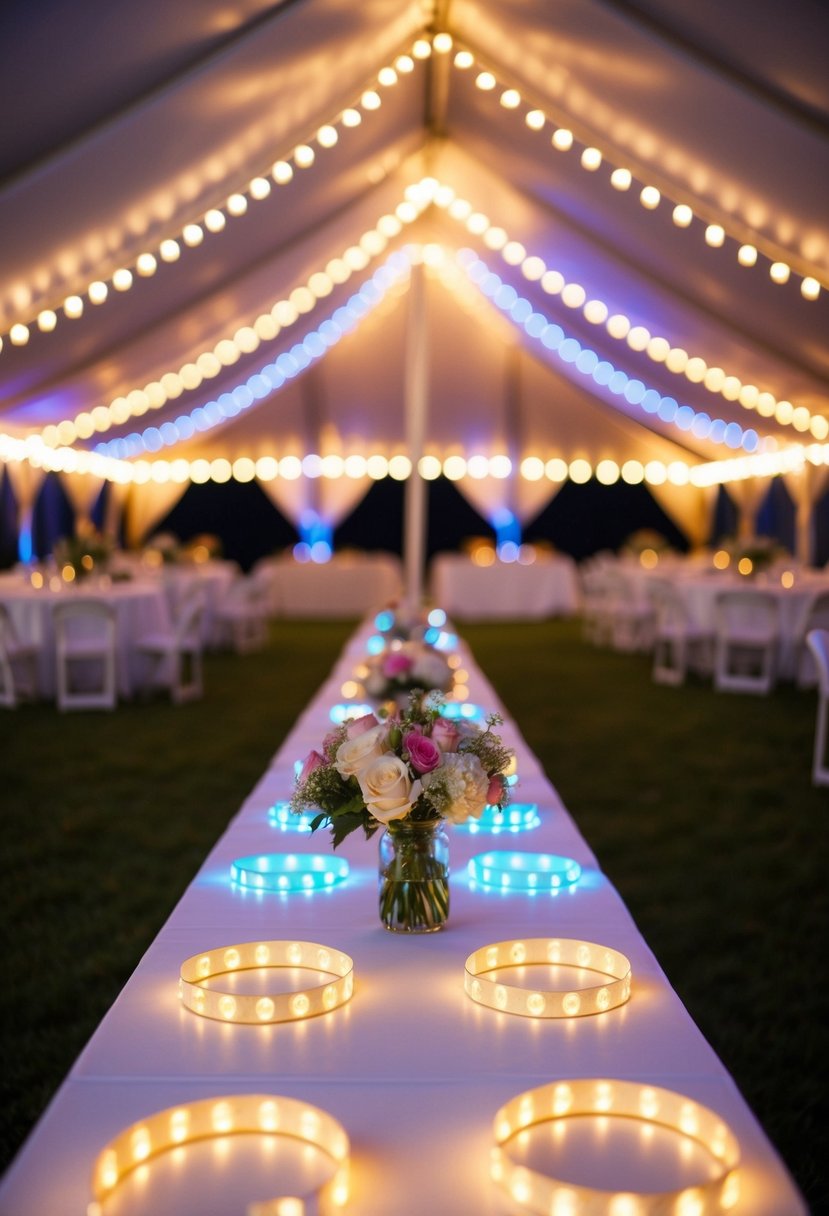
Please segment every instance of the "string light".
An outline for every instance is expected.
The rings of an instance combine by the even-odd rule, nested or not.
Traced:
[[[677,1092],[636,1082],[613,1079],[575,1079],[546,1084],[519,1094],[499,1109],[494,1119],[494,1147],[491,1159],[491,1178],[522,1211],[585,1216],[661,1216],[669,1212],[678,1216],[715,1216],[736,1206],[739,1196],[740,1145],[731,1128],[714,1111]],[[557,1179],[511,1159],[509,1143],[533,1126],[575,1116],[620,1117],[666,1128],[702,1146],[713,1161],[709,1176],[692,1187],[651,1193],[614,1192]]]
[[[517,90],[500,80],[495,73],[477,60],[472,51],[465,50],[456,54],[453,64],[458,71],[466,71],[477,64],[479,69],[475,82],[479,89],[490,92],[498,90],[502,105],[518,114],[523,104],[527,104],[534,121],[525,120],[530,129],[542,130],[548,122],[553,126],[552,145],[557,151],[568,152],[574,145],[574,134],[568,125],[560,124],[543,110],[523,101]],[[758,239],[749,245],[737,233],[734,224],[731,232],[721,218],[705,218],[705,213],[711,210],[710,205],[697,202],[692,205],[676,200],[672,203],[672,219],[677,228],[688,229],[697,217],[705,224],[704,239],[711,248],[723,248],[727,236],[737,244],[737,260],[744,266],[755,265],[741,256],[742,250],[753,247],[756,261]],[[604,162],[612,163],[614,156],[610,150],[594,144],[593,139],[585,136],[579,162],[585,171],[595,173]],[[779,284],[787,283],[794,268],[791,264],[792,255],[787,253],[782,259],[777,252],[768,254],[770,280]],[[653,211],[660,207],[666,191],[643,179],[639,196],[642,206]],[[821,283],[811,270],[801,273],[800,293],[803,299],[808,301],[817,300],[821,291]],[[624,191],[629,189],[634,178],[631,170],[624,166],[612,167],[609,182],[614,189]],[[508,104],[502,101],[505,96],[509,98]],[[765,242],[770,249],[771,243]]]
[[[353,993],[353,961],[346,953],[313,942],[277,940],[242,943],[192,955],[181,964],[178,993],[184,1007],[201,1016],[225,1022],[256,1024],[269,1024],[300,1020],[330,1012],[349,1001]],[[260,971],[300,967],[324,973],[330,978],[319,984],[296,991],[247,994],[204,985],[217,977],[252,970]]]
[[[628,403],[683,431],[690,431],[698,437],[733,448],[741,447],[750,452],[757,448],[759,440],[756,430],[743,430],[737,423],[711,418],[687,405],[679,405],[674,398],[664,396],[640,380],[631,377],[569,335],[559,326],[550,322],[546,316],[534,310],[529,300],[519,296],[470,250],[461,250],[457,256],[458,263],[478,289],[529,335],[579,374],[589,378],[615,396],[622,396]],[[572,480],[587,480],[590,476],[589,466],[579,465],[569,470]]]
[[[559,271],[547,267],[543,259],[531,253],[519,258],[505,256],[505,249],[523,248],[510,240],[504,229],[494,225],[482,226],[479,222],[477,233],[488,248],[500,250],[507,264],[519,265],[528,281],[539,281],[546,294],[560,295],[564,304],[572,308],[581,308],[586,320],[592,324],[604,324],[607,332],[615,341],[624,342],[636,352],[646,352],[651,360],[662,364],[674,375],[684,375],[692,382],[703,380],[706,388],[730,401],[738,401],[743,408],[755,409],[767,416],[774,414],[779,404],[772,394],[763,394],[764,411],[758,409],[759,392],[753,386],[744,384],[737,376],[723,374],[715,381],[707,377],[708,365],[699,355],[690,356],[682,349],[674,346],[664,337],[650,334],[643,326],[634,326],[625,314],[611,312],[606,302],[593,298],[587,300],[584,288],[579,284],[567,282]],[[466,200],[458,200],[451,188],[442,185],[435,193],[434,202],[460,223],[464,207],[472,207]],[[798,429],[810,431],[815,439],[822,440],[829,437],[829,422],[822,414],[813,414],[801,406]],[[792,425],[791,421],[776,416],[779,425]],[[458,209],[458,202],[465,206]]]
[[[360,91],[358,100],[322,124],[308,140],[297,144],[289,155],[272,163],[250,179],[244,188],[231,192],[221,206],[214,206],[197,216],[192,216],[183,223],[179,231],[162,239],[155,250],[142,250],[130,264],[124,264],[109,275],[96,273],[80,292],[69,296],[60,304],[66,318],[76,319],[82,315],[84,294],[93,303],[102,304],[108,299],[108,283],[118,292],[129,291],[134,284],[133,267],[140,277],[150,277],[157,269],[156,253],[167,264],[179,261],[181,254],[180,242],[191,249],[202,244],[206,234],[216,234],[224,230],[228,218],[238,218],[246,214],[250,202],[259,202],[269,197],[271,190],[269,178],[277,185],[287,185],[294,177],[292,164],[301,169],[309,167],[317,159],[314,144],[326,151],[339,143],[339,126],[347,130],[361,124],[362,114],[375,111],[382,106],[382,95],[374,86],[375,82],[384,90],[398,82],[398,72],[409,73],[418,61],[431,55],[432,43],[420,38],[411,47],[411,56],[397,55],[394,68],[391,64],[383,65],[371,84]],[[19,321],[10,327],[8,334],[11,345],[26,345],[30,335],[30,325]],[[50,327],[38,326],[40,332],[49,333],[56,327],[59,317],[56,309],[41,309],[31,322],[46,311],[56,318]],[[444,50],[450,35],[437,35]],[[0,334],[0,352],[4,348]]]
[[[578,1017],[606,1012],[627,1002],[631,989],[631,966],[628,958],[618,951],[596,943],[573,939],[531,938],[504,941],[484,946],[473,952],[466,960],[464,985],[467,995],[477,1003],[496,1010],[525,1017],[548,1019]],[[501,977],[487,978],[489,973],[503,968],[535,966],[575,968],[599,973],[604,977],[600,983],[568,990],[530,989],[508,984]]]
[[[333,1175],[304,1199],[274,1197],[261,1205],[276,1216],[300,1216],[311,1211],[325,1211],[329,1205],[341,1209],[348,1201],[350,1146],[348,1136],[339,1121],[322,1109],[289,1097],[265,1094],[239,1094],[189,1102],[157,1112],[121,1131],[98,1155],[93,1165],[92,1190],[96,1203],[88,1207],[88,1216],[102,1216],[102,1206],[122,1180],[134,1170],[167,1151],[201,1140],[236,1134],[257,1134],[293,1137],[304,1144],[320,1150],[333,1161]]]

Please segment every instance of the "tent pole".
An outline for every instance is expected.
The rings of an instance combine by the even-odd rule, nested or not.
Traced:
[[[405,429],[407,453],[412,463],[412,472],[406,483],[404,506],[404,582],[406,599],[412,608],[418,608],[423,597],[426,515],[426,485],[418,469],[425,439],[428,408],[428,357],[425,288],[422,265],[414,264],[411,270],[406,336],[404,397]]]

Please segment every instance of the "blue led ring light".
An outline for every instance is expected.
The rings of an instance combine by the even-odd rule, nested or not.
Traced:
[[[349,872],[348,862],[344,859],[324,854],[261,854],[238,858],[230,866],[231,880],[243,888],[257,891],[282,893],[299,892],[309,892],[329,889],[345,880]]]
[[[581,867],[575,860],[553,854],[495,850],[472,857],[468,864],[469,877],[474,883],[483,887],[502,891],[535,892],[556,892],[577,884],[582,872]]]

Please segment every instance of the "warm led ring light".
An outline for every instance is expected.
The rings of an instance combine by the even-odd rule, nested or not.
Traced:
[[[465,990],[473,1001],[496,1010],[531,1018],[565,1018],[601,1013],[622,1005],[629,999],[631,987],[631,969],[629,959],[620,952],[596,943],[571,939],[532,938],[520,940],[507,940],[482,947],[469,956],[465,965]],[[494,969],[524,964],[562,965],[590,969],[612,978],[597,985],[570,991],[525,989],[487,978],[485,973]]]
[[[739,1193],[740,1146],[733,1132],[715,1112],[677,1092],[629,1081],[594,1079],[580,1079],[551,1083],[517,1095],[497,1112],[494,1124],[495,1147],[492,1154],[491,1177],[526,1212],[547,1216],[551,1213],[567,1212],[567,1216],[613,1216],[622,1210],[641,1216],[678,1216],[687,1212],[697,1216],[713,1216],[735,1206]],[[506,1146],[513,1136],[536,1124],[577,1115],[607,1115],[624,1116],[667,1127],[700,1143],[710,1154],[718,1166],[715,1176],[694,1186],[668,1192],[620,1193],[563,1182],[512,1161]]]
[[[284,893],[327,889],[344,880],[349,874],[348,862],[341,858],[323,854],[259,854],[235,859],[230,868],[231,879],[240,886],[252,890]]]
[[[261,1133],[294,1137],[323,1151],[332,1159],[336,1167],[333,1177],[306,1197],[278,1197],[247,1207],[248,1216],[301,1216],[333,1207],[341,1208],[348,1198],[349,1140],[341,1124],[324,1110],[288,1097],[256,1094],[243,1094],[192,1102],[158,1112],[126,1128],[101,1151],[93,1167],[92,1189],[97,1203],[89,1205],[88,1216],[101,1216],[99,1206],[129,1172],[152,1157],[197,1140],[237,1133]]]
[[[347,1002],[353,994],[353,960],[346,954],[314,942],[277,940],[244,943],[194,955],[183,962],[180,969],[179,995],[184,1006],[197,1014],[225,1022],[267,1024],[304,1019],[328,1012]],[[286,967],[301,967],[325,972],[339,978],[294,992],[249,995],[202,987],[203,982],[212,977],[242,970]]]

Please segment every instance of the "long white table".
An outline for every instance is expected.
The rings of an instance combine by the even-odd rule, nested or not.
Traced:
[[[227,870],[236,857],[262,852],[330,852],[327,836],[283,832],[269,825],[268,808],[291,792],[294,762],[319,743],[328,726],[328,714],[366,641],[360,630],[193,881],[77,1062],[0,1186],[2,1216],[82,1216],[91,1197],[90,1172],[97,1153],[125,1126],[175,1104],[242,1093],[285,1095],[314,1103],[340,1120],[352,1141],[352,1191],[345,1212],[360,1216],[489,1216],[518,1209],[503,1202],[488,1174],[494,1114],[512,1096],[548,1081],[577,1078],[621,1078],[675,1090],[715,1110],[732,1127],[742,1147],[741,1192],[733,1216],[805,1216],[805,1204],[733,1082],[674,993],[614,888],[509,718],[501,731],[517,752],[520,783],[515,800],[538,802],[542,825],[518,836],[451,832],[452,888],[450,922],[442,933],[406,938],[382,930],[376,908],[377,846],[354,833],[339,850],[352,867],[346,884],[318,895],[250,894],[231,887]],[[182,1009],[177,997],[178,968],[184,958],[216,946],[279,938],[315,941],[345,951],[355,960],[355,992],[350,1004],[305,1022],[268,1026],[219,1024]],[[168,1152],[134,1170],[103,1205],[102,1216],[233,1216],[253,1200],[293,1192],[320,1180],[320,1160],[284,1137],[225,1136]],[[542,1022],[499,1013],[472,1003],[463,990],[464,960],[473,949],[497,941],[528,936],[574,937],[617,948],[631,958],[634,980],[629,1004],[598,1016]],[[625,1119],[585,1118],[525,1136],[517,1151],[576,1182],[630,1192],[687,1187],[705,1177],[707,1158],[671,1131]],[[554,852],[576,859],[585,871],[576,889],[554,896],[474,890],[465,876],[468,858],[492,847]],[[472,701],[491,709],[499,707],[493,689],[465,652]],[[639,1213],[633,1200],[618,1212]]]
[[[530,564],[496,561],[489,565],[480,565],[464,554],[440,553],[433,560],[430,573],[431,597],[454,618],[465,620],[511,619],[543,619],[558,615],[571,616],[578,611],[580,602],[577,569],[574,560],[566,555],[539,556]]]

